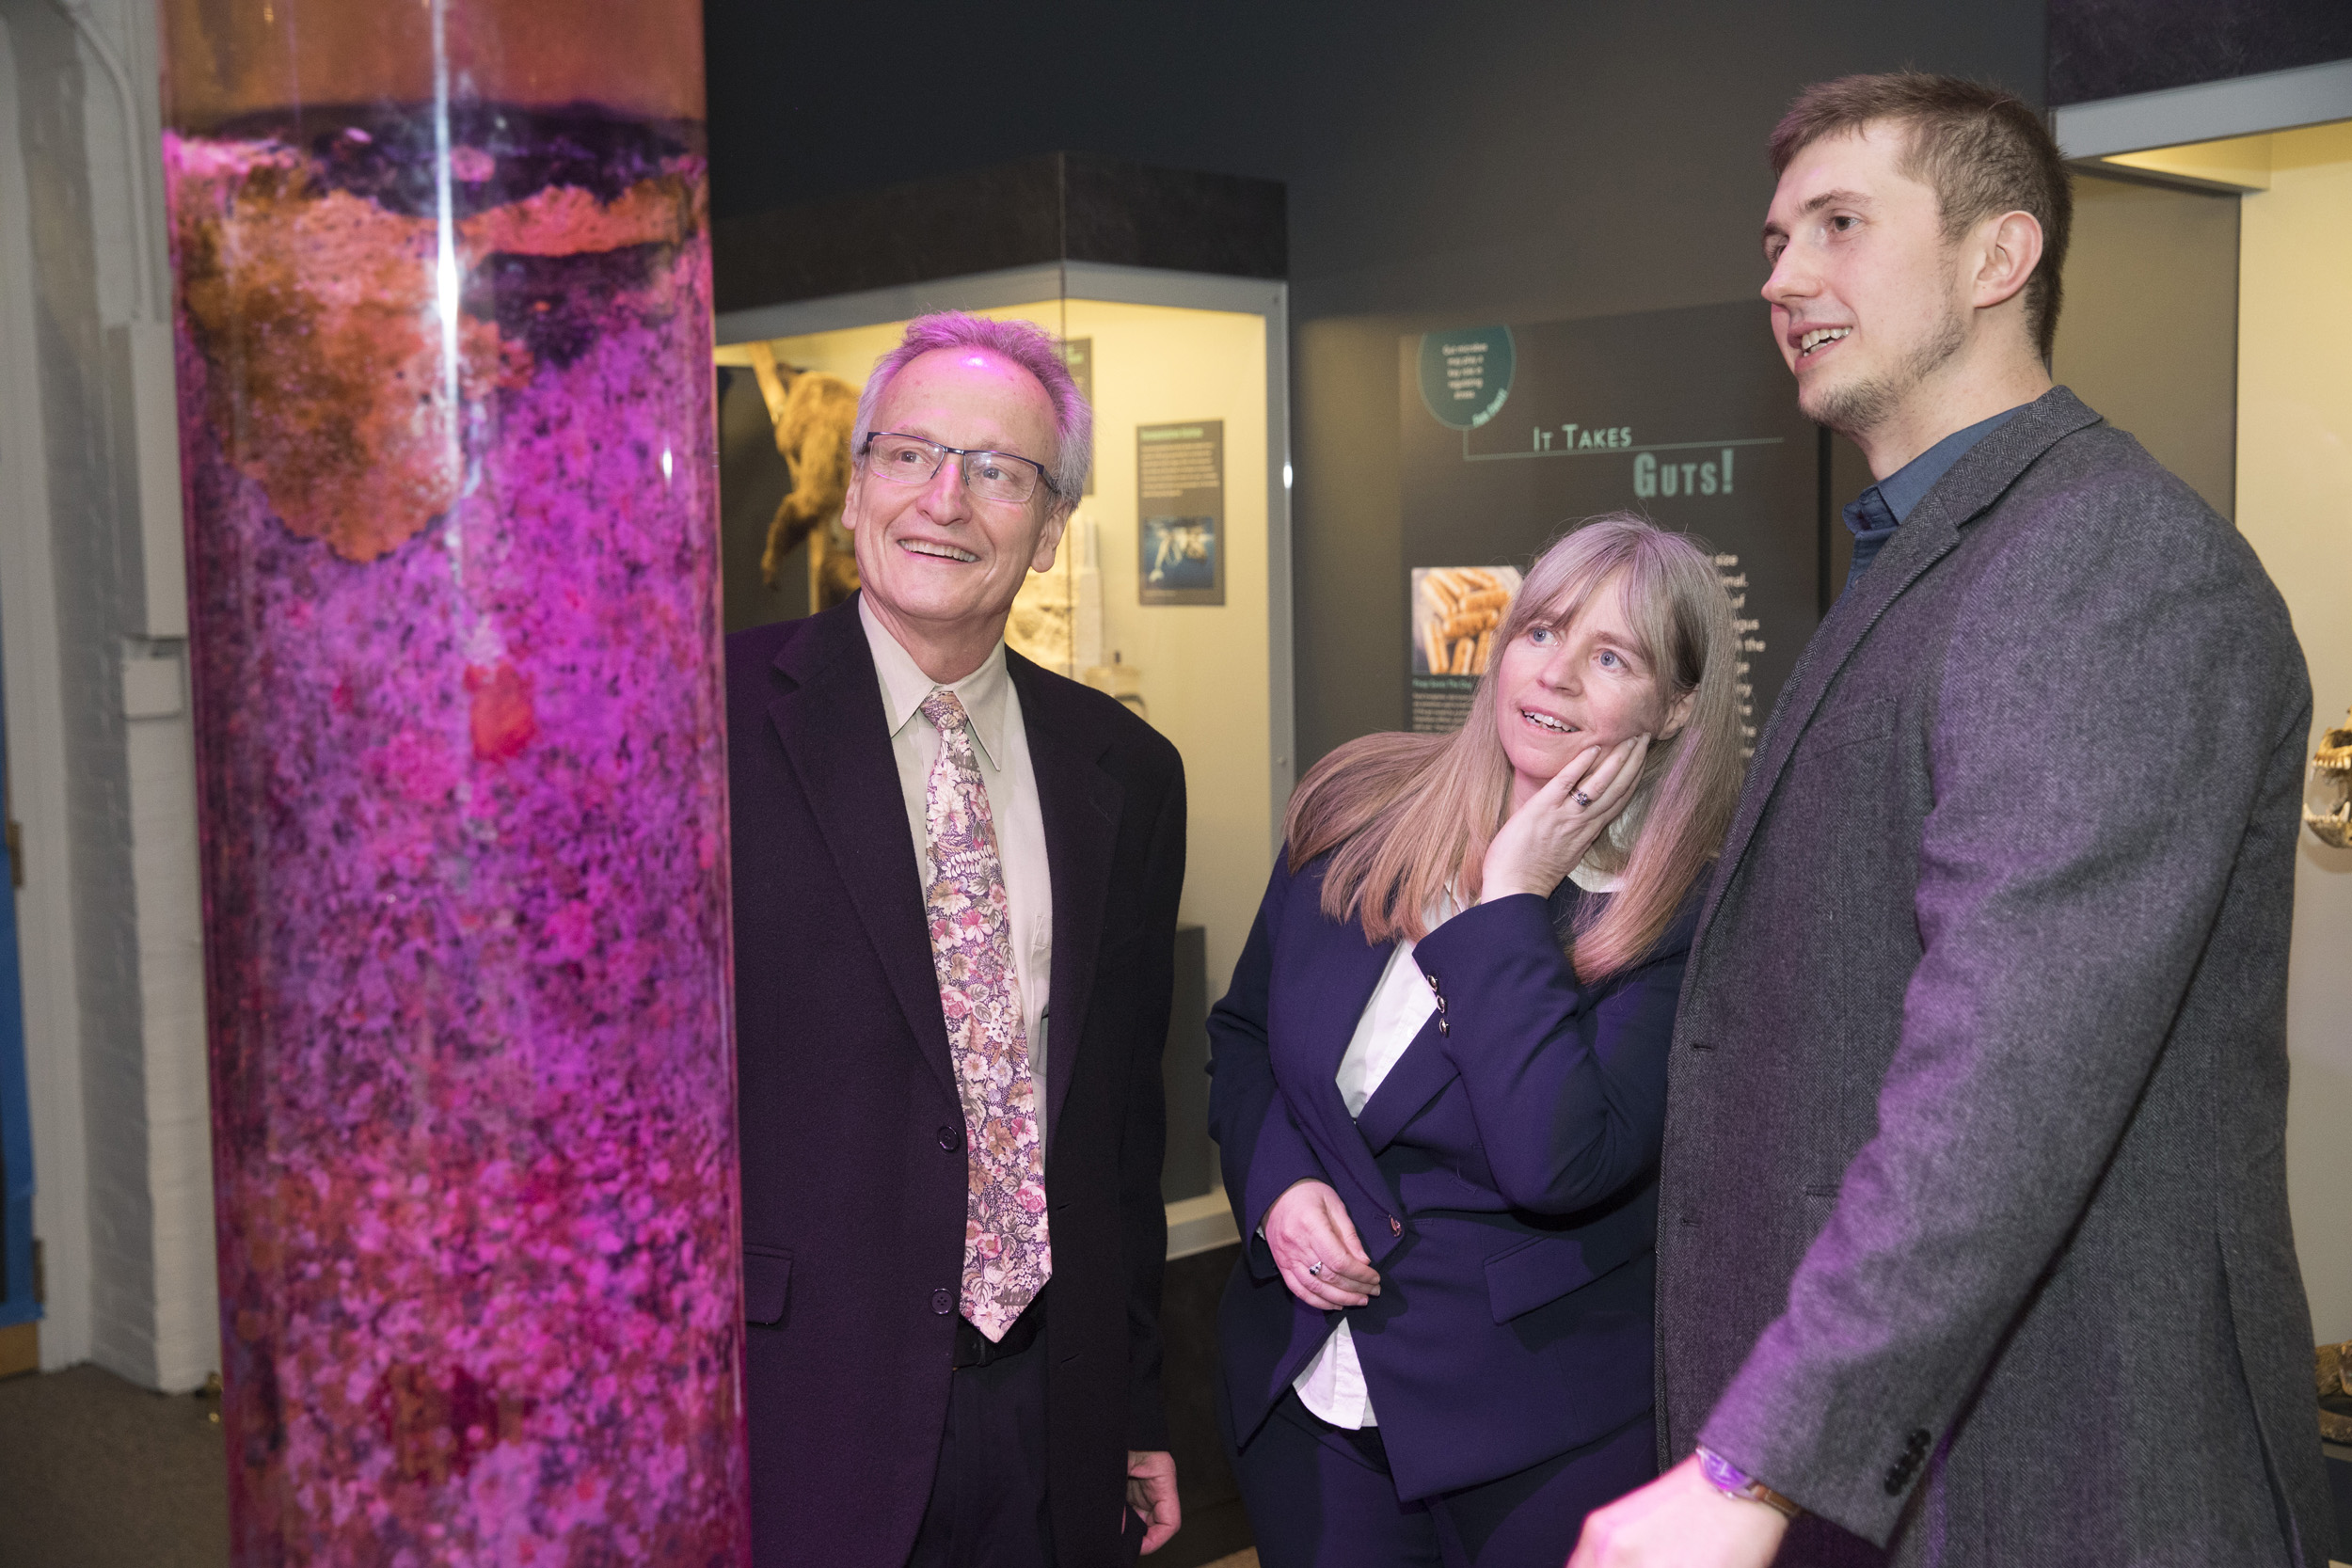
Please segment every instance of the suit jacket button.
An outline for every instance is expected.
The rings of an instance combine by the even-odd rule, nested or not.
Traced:
[[[1915,1462],[1927,1451],[1931,1441],[1931,1435],[1925,1429],[1918,1429],[1909,1433],[1906,1439],[1906,1448]]]
[[[1441,1015],[1438,1021],[1438,1029],[1441,1036],[1450,1036],[1450,1031],[1447,1020]]]
[[[1395,1216],[1390,1215],[1389,1222],[1392,1236],[1401,1236],[1402,1230],[1401,1223]]]
[[[956,1304],[955,1291],[943,1288],[934,1291],[931,1297],[931,1307],[935,1314],[945,1316],[953,1311]]]
[[[1908,1479],[1907,1473],[1899,1465],[1889,1469],[1883,1480],[1883,1489],[1888,1496],[1899,1496],[1903,1491]]]
[[[951,1152],[958,1151],[962,1146],[962,1130],[950,1126],[943,1125],[938,1130],[937,1134],[939,1145],[942,1149]]]

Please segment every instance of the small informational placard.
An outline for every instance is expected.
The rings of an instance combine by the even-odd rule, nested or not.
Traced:
[[[1410,728],[1416,733],[1451,733],[1467,720],[1477,678],[1485,673],[1497,652],[1495,645],[1505,612],[1522,579],[1516,567],[1418,567],[1411,570],[1411,626],[1412,630]]]
[[[1138,601],[1144,605],[1221,605],[1225,603],[1223,447],[1221,420],[1138,426]]]
[[[1515,370],[1516,351],[1511,328],[1500,325],[1422,336],[1419,362],[1421,396],[1431,416],[1448,428],[1466,432],[1484,426],[1500,412],[1509,396]]]
[[[1065,339],[1061,345],[1063,358],[1088,407],[1093,407],[1092,356],[1091,338]],[[1096,478],[1094,466],[1090,460],[1083,494],[1091,495],[1096,492]]]

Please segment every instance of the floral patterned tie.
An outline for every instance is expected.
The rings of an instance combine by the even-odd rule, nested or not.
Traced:
[[[1008,899],[990,805],[977,764],[967,715],[955,693],[936,689],[919,706],[940,734],[941,747],[926,784],[926,822],[932,874],[925,894],[930,937],[966,1129],[968,1193],[961,1313],[992,1342],[998,1340],[1043,1287],[1052,1271],[1037,1105],[1014,961]]]

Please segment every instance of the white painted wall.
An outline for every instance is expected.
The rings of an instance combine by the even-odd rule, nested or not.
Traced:
[[[67,824],[69,797],[58,629],[49,525],[50,509],[39,371],[29,213],[17,114],[0,111],[0,673],[4,673],[12,805],[24,828],[17,914],[37,1185],[33,1222],[44,1248],[46,1316],[40,1334],[44,1364],[56,1368],[89,1358],[91,1273],[74,917]],[[0,6],[0,103],[11,106],[18,75],[8,6]]]
[[[0,602],[11,758],[28,875],[20,900],[37,1180],[36,1224],[45,1256],[44,1366],[93,1359],[150,1387],[193,1388],[218,1364],[192,750],[183,641],[146,635],[172,618],[150,614],[128,332],[162,321],[168,297],[163,243],[154,22],[150,0],[93,0],[87,14],[132,87],[129,118],[111,74],[57,8],[39,0],[0,0]]]

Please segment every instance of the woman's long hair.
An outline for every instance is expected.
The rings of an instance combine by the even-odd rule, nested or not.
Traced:
[[[1690,718],[1671,739],[1651,744],[1632,800],[1585,858],[1597,871],[1625,873],[1621,890],[1571,933],[1566,949],[1581,982],[1594,982],[1635,964],[1655,946],[1723,843],[1735,807],[1742,764],[1735,687],[1737,645],[1729,601],[1709,554],[1691,540],[1629,515],[1597,516],[1554,542],[1534,563],[1503,621],[1462,729],[1450,736],[1377,734],[1348,742],[1322,759],[1300,784],[1286,813],[1285,832],[1292,871],[1329,850],[1321,906],[1333,920],[1359,919],[1371,942],[1426,935],[1426,913],[1449,892],[1468,905],[1479,896],[1486,849],[1509,815],[1514,772],[1498,733],[1496,680],[1503,651],[1536,625],[1565,627],[1597,592],[1614,587],[1648,668],[1660,673],[1668,705],[1691,696]]]

